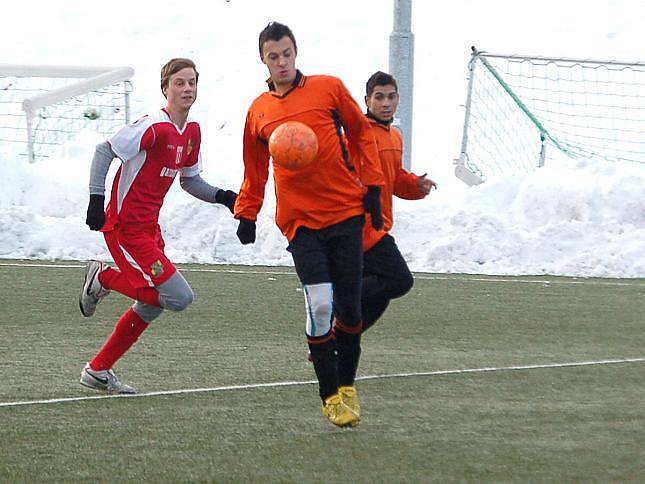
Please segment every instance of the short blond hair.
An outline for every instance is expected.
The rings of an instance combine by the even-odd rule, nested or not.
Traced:
[[[192,68],[195,72],[196,76],[196,80],[198,81],[199,75],[195,64],[191,59],[185,58],[173,58],[164,65],[161,70],[161,79],[160,83],[162,92],[169,85],[170,77],[185,68]]]

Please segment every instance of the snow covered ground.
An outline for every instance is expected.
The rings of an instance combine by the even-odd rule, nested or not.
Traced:
[[[424,201],[398,201],[395,205],[395,238],[414,271],[492,274],[548,274],[607,277],[645,277],[645,165],[572,161],[551,164],[529,175],[500,177],[470,190],[452,175],[452,161],[459,151],[469,45],[495,52],[628,60],[636,60],[640,52],[640,27],[645,21],[645,7],[639,1],[558,2],[547,0],[531,11],[516,12],[516,2],[497,0],[485,3],[459,0],[439,9],[434,2],[414,2],[415,74],[413,172],[428,172],[440,188]],[[135,68],[132,108],[134,117],[164,105],[158,86],[160,66],[173,56],[193,57],[200,71],[199,94],[191,115],[203,125],[204,178],[216,185],[237,190],[242,180],[241,137],[246,108],[264,87],[266,72],[258,57],[257,35],[268,21],[279,20],[292,26],[299,45],[298,65],[306,74],[325,73],[340,76],[360,101],[365,80],[374,70],[387,70],[389,32],[393,29],[391,0],[313,2],[237,0],[181,4],[167,0],[132,2],[117,0],[106,6],[75,0],[61,3],[27,0],[10,6],[0,36],[4,48],[1,62],[76,65],[129,65]],[[87,131],[46,160],[30,165],[18,159],[0,159],[0,258],[67,259],[78,260],[108,256],[101,236],[84,226],[90,160],[99,137]],[[274,225],[273,188],[267,186],[267,200],[258,221],[258,243],[242,247],[235,236],[236,223],[224,207],[202,204],[174,186],[168,196],[161,217],[170,258],[179,262],[291,265],[285,240]]]

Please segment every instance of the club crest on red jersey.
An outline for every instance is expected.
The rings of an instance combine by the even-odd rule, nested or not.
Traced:
[[[188,140],[187,152],[187,156],[190,155],[193,149],[195,142],[191,139]]]
[[[164,271],[163,265],[161,261],[159,259],[150,266],[151,272],[154,277],[158,277],[162,275]]]

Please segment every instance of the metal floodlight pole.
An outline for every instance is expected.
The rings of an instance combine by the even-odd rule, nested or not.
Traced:
[[[411,6],[412,0],[394,0],[393,30],[390,36],[389,71],[397,80],[399,90],[400,100],[395,121],[398,125],[402,133],[404,145],[403,158],[403,165],[405,169],[410,170],[411,164],[412,121],[413,91],[414,35],[411,31]]]

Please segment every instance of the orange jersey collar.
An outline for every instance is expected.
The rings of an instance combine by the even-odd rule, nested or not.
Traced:
[[[376,124],[388,130],[389,130],[391,126],[394,119],[395,118],[391,118],[387,120],[383,120],[377,117],[368,109],[366,113],[366,116],[372,124]]]
[[[300,72],[302,71],[297,70],[296,75],[292,83],[292,87],[282,95],[275,93],[275,85],[271,78],[268,78],[266,81],[268,85],[270,93],[277,97],[284,97],[291,93],[295,88],[304,86],[305,81],[306,77]]]

